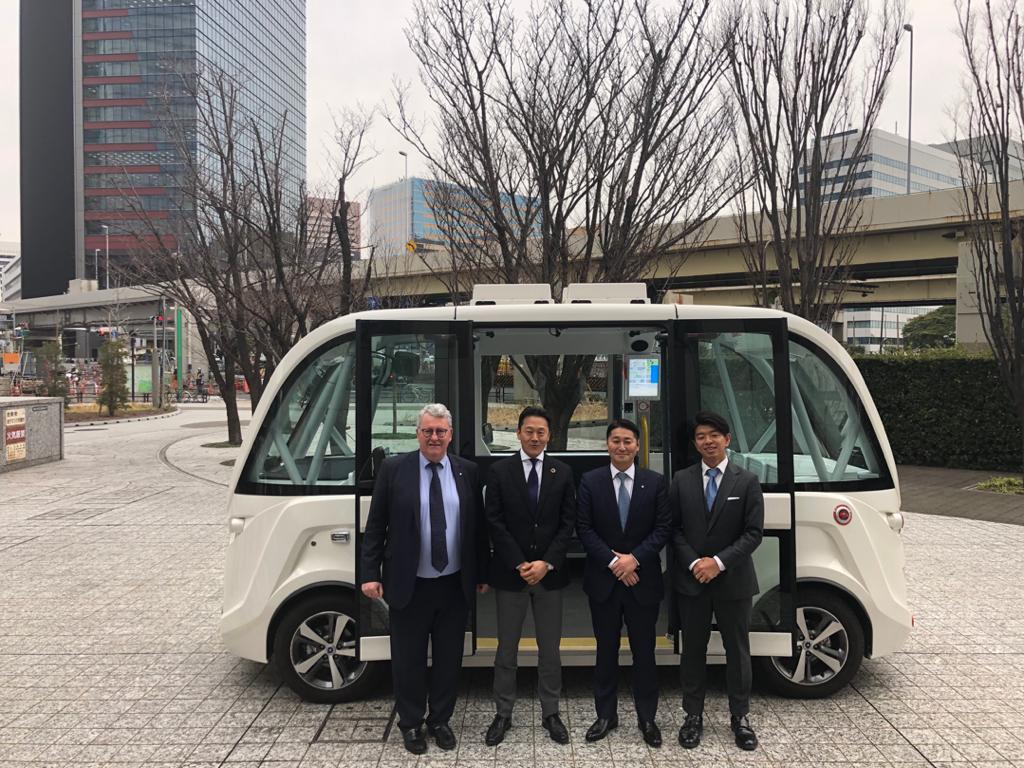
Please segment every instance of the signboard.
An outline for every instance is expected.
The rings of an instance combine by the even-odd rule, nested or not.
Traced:
[[[21,357],[20,353],[14,352],[4,352],[2,355],[2,363],[3,371],[8,372],[17,372],[20,368],[20,363]]]
[[[27,447],[26,438],[27,432],[25,411],[24,407],[16,409],[5,409],[4,414],[4,422],[6,459],[8,463],[27,459]]]
[[[660,360],[659,356],[629,356],[625,358],[627,385],[625,399],[630,400],[655,399],[659,397]]]

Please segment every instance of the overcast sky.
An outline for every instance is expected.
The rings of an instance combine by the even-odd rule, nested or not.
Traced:
[[[308,173],[311,182],[324,182],[330,178],[326,160],[332,127],[331,110],[360,102],[373,106],[388,97],[394,75],[406,80],[416,78],[416,63],[407,49],[403,29],[414,0],[307,0],[307,119]],[[954,32],[955,21],[954,0],[909,0],[910,18],[915,27],[913,139],[928,142],[944,141],[950,132],[949,108],[959,96],[961,75],[960,50]],[[8,73],[0,82],[0,187],[0,240],[20,240],[18,125],[18,0],[0,0],[0,72]],[[371,137],[378,154],[355,181],[357,193],[402,177],[404,160],[397,151],[408,148],[383,120],[379,120]],[[907,115],[907,59],[905,50],[891,82],[888,98],[878,126],[892,132],[898,123],[900,133],[905,135]],[[410,155],[410,174],[423,172],[423,165]],[[513,0],[514,5],[528,6],[528,0]]]

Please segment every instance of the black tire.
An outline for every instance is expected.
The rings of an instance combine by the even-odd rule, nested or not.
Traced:
[[[354,652],[358,615],[354,596],[335,593],[315,595],[299,601],[282,616],[274,635],[272,662],[288,686],[305,701],[317,703],[342,703],[365,698],[377,688],[383,675],[385,664],[381,662],[358,662],[349,654]],[[325,643],[333,639],[331,620],[344,622],[340,645],[343,652],[330,654],[333,658],[329,660],[327,651],[339,650]],[[309,637],[310,631],[325,642],[318,645]],[[312,662],[312,666],[300,671],[303,662]]]
[[[830,696],[847,685],[859,669],[864,655],[864,630],[858,617],[846,599],[832,591],[818,587],[798,588],[796,606],[798,619],[797,640],[793,658],[761,657],[757,659],[760,678],[776,693],[784,697],[810,699]],[[800,617],[810,635],[809,639],[804,637]],[[830,634],[818,641],[825,630],[831,630]],[[834,621],[840,625],[838,631],[834,626]]]

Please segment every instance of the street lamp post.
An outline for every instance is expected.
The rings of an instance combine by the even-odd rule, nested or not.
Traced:
[[[97,282],[97,288],[99,284],[99,267],[98,269],[100,249],[96,248],[94,251],[94,275]]]
[[[109,290],[110,286],[109,276],[110,278],[110,267],[109,258],[110,254],[109,245],[109,226],[103,223],[101,226],[104,232],[105,240],[105,268],[106,272],[105,277],[105,288]]]
[[[907,195],[911,193],[911,149],[912,115],[913,52],[914,30],[912,24],[906,23],[903,28],[910,34],[909,74],[908,95],[908,126],[907,149],[907,165],[906,188]]]
[[[400,150],[399,153],[404,158],[405,166],[404,178],[407,190],[410,198],[406,207],[407,218],[405,224],[407,225],[405,235],[407,239],[402,245],[403,249],[406,244],[413,239],[412,232],[412,190],[408,175],[408,152]]]

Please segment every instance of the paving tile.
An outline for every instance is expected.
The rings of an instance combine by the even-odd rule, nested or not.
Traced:
[[[968,490],[982,475],[902,466],[908,599],[918,623],[905,648],[891,657],[865,661],[851,687],[824,701],[782,700],[756,688],[751,716],[763,748],[744,754],[732,744],[722,674],[712,670],[704,743],[690,753],[674,743],[682,717],[676,672],[665,670],[659,721],[666,744],[650,750],[639,737],[625,673],[620,684],[620,728],[604,741],[591,745],[582,738],[594,717],[588,669],[566,669],[561,713],[570,729],[572,744],[556,745],[541,728],[534,670],[521,669],[513,728],[500,748],[485,747],[482,736],[494,713],[489,670],[467,670],[453,724],[460,746],[451,754],[431,746],[420,759],[406,752],[392,720],[392,703],[386,688],[365,701],[333,706],[302,703],[268,667],[230,656],[217,638],[225,545],[223,484],[232,470],[220,464],[231,452],[200,447],[219,439],[214,410],[199,409],[171,420],[113,426],[101,433],[67,432],[67,460],[57,465],[21,470],[0,511],[0,710],[0,768],[59,766],[289,768],[505,768],[511,764],[558,768],[806,767],[1024,765],[1024,585],[1017,574],[1024,545],[1024,501]],[[168,460],[211,482],[183,474],[157,459],[166,446]]]

